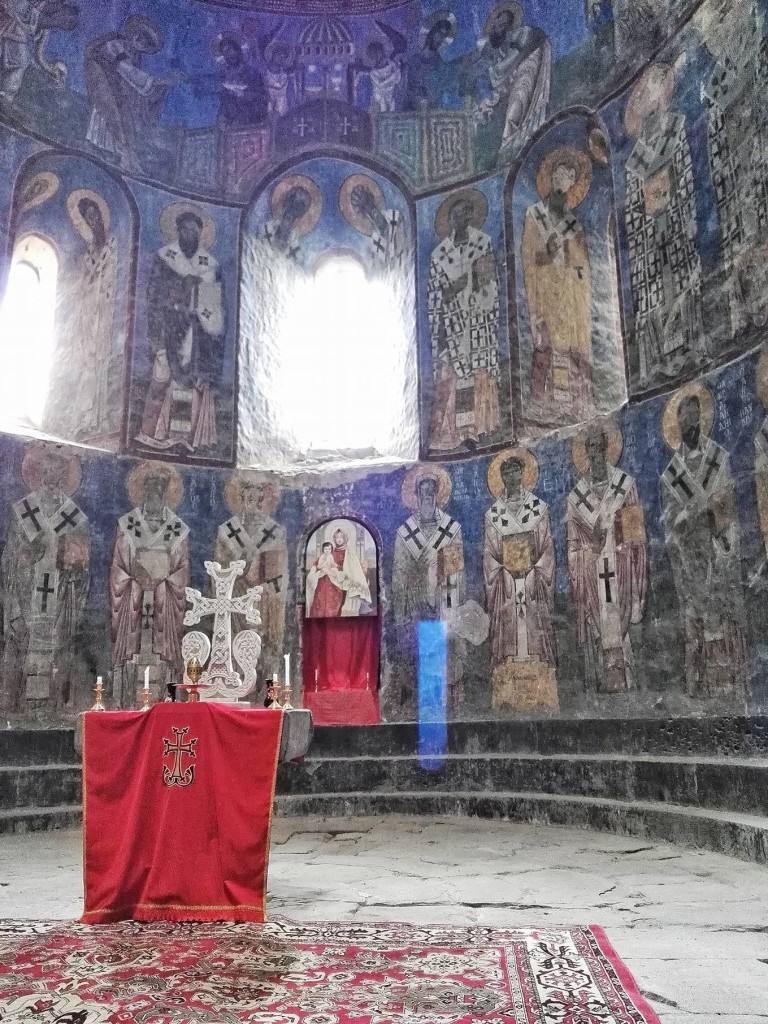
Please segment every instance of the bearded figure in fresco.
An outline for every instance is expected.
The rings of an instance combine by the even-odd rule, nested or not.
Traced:
[[[746,687],[746,656],[744,634],[744,610],[740,554],[740,534],[728,453],[708,436],[714,419],[713,398],[702,381],[684,386],[667,402],[662,419],[662,435],[674,454],[661,479],[662,523],[685,629],[686,693],[692,697],[744,696]]]
[[[434,388],[428,447],[434,451],[448,451],[468,442],[473,446],[496,430],[500,423],[499,400],[499,293],[496,256],[490,236],[482,230],[488,214],[487,199],[476,189],[465,189],[448,197],[440,206],[435,217],[435,230],[441,240],[431,254],[428,284],[428,307],[434,378]]]
[[[346,223],[371,240],[366,246],[368,267],[372,274],[398,271],[402,268],[406,247],[405,228],[402,215],[399,211],[387,208],[381,186],[369,176],[364,174],[355,174],[346,179],[341,187],[339,195],[339,207]]]
[[[396,532],[392,574],[392,590],[394,617],[397,625],[413,627],[414,633],[418,623],[425,621],[449,621],[453,613],[464,601],[465,579],[463,540],[461,526],[444,509],[452,490],[451,480],[446,471],[436,466],[416,465],[407,472],[403,482],[401,495],[403,504],[412,513]],[[454,711],[463,702],[464,644],[448,630],[447,677],[448,707]],[[403,707],[413,704],[414,696],[404,688],[399,701]]]
[[[490,618],[492,707],[521,711],[559,708],[555,668],[556,658],[553,620],[555,573],[555,551],[547,505],[532,492],[538,477],[538,464],[529,449],[519,447],[504,451],[493,460],[488,469],[488,488],[495,500],[484,519],[483,568],[487,608]]]
[[[669,8],[669,0],[608,0],[614,27],[614,50],[617,60],[624,61],[635,55],[649,56],[666,40],[671,24]],[[604,0],[586,0],[585,9],[588,24],[595,22],[600,16]]]
[[[440,9],[424,20],[419,34],[418,51],[410,58],[407,68],[407,92],[405,106],[407,110],[436,109],[442,107],[444,98],[457,90],[457,65],[444,57],[444,51],[454,42],[458,30],[456,16],[449,9]]]
[[[622,692],[636,687],[630,627],[641,622],[645,613],[647,589],[647,546],[643,513],[634,479],[617,465],[622,446],[622,433],[615,424],[596,421],[574,439],[572,450],[573,463],[580,479],[569,495],[566,510],[566,549],[571,596],[576,616],[577,638],[584,654],[586,690],[599,693]]]
[[[571,146],[561,146],[546,155],[537,170],[536,183],[541,200],[527,209],[523,230],[521,254],[531,330],[534,341],[529,417],[545,424],[574,422],[589,416],[592,411],[592,292],[590,263],[585,230],[573,212],[589,191],[592,177],[591,163],[587,154]]]
[[[141,171],[137,155],[137,146],[141,138],[156,122],[172,81],[161,80],[141,67],[141,58],[157,54],[163,46],[163,37],[156,23],[144,15],[135,14],[126,18],[119,32],[111,32],[87,43],[84,56],[84,73],[87,91],[92,107],[86,139],[98,149],[115,155],[124,169],[135,172]]]
[[[322,211],[322,198],[318,184],[305,175],[295,174],[280,180],[273,188],[270,199],[271,218],[258,231],[256,240],[258,252],[263,263],[260,273],[268,266],[277,267],[287,270],[304,269],[304,255],[300,241],[316,226]]]
[[[288,553],[285,529],[272,518],[279,495],[275,485],[245,473],[234,473],[224,488],[224,503],[232,516],[218,528],[212,559],[225,567],[235,560],[245,560],[245,572],[234,581],[233,597],[243,594],[251,587],[263,587],[260,604],[262,648],[259,664],[266,679],[282,669],[283,644],[288,577]],[[232,635],[249,627],[242,616],[236,615],[233,619]]]
[[[118,261],[116,238],[110,232],[110,211],[103,197],[88,189],[76,189],[67,198],[67,211],[74,229],[82,237],[85,247],[68,278],[62,281],[52,379],[56,384],[46,409],[46,427],[52,433],[77,441],[96,443],[103,447],[111,439],[114,447],[119,427],[120,403],[117,395],[110,393],[110,385],[121,381],[122,354],[115,351],[114,327]]]
[[[109,574],[109,598],[115,697],[125,709],[135,705],[137,688],[147,667],[154,684],[173,686],[181,677],[183,667],[181,644],[187,587],[190,577],[188,527],[175,512],[183,497],[183,484],[177,469],[157,462],[144,462],[135,466],[128,475],[126,489],[133,508],[119,519],[113,545]]]
[[[192,452],[216,447],[218,440],[216,419],[215,388],[221,378],[226,327],[224,286],[218,262],[210,251],[215,238],[215,226],[212,219],[199,208],[182,203],[174,203],[163,209],[160,218],[160,230],[166,244],[155,254],[147,288],[147,331],[153,375],[145,398],[138,443],[159,451],[181,446]]]
[[[475,144],[478,169],[486,169],[497,163],[508,163],[518,155],[526,142],[545,120],[549,101],[551,76],[551,46],[542,29],[525,25],[522,7],[516,0],[503,0],[493,7],[486,18],[481,42],[476,52],[466,59],[463,74],[464,84],[476,100],[476,124]]]
[[[694,363],[704,363],[708,357],[701,314],[701,266],[697,243],[697,226],[692,163],[684,115],[669,111],[675,80],[674,68],[656,63],[645,71],[633,89],[625,110],[625,124],[628,134],[637,140],[626,166],[625,219],[634,316],[634,337],[638,353],[638,386],[646,386],[675,376]]]
[[[72,498],[81,483],[81,468],[77,457],[39,444],[26,449],[20,475],[29,492],[12,506],[0,569],[2,592],[4,645],[0,683],[0,707],[12,711],[41,705],[32,702],[62,709],[73,704],[72,679],[75,636],[80,625],[89,588],[89,528],[86,516]]]
[[[717,60],[709,78],[702,86],[702,97],[707,109],[707,134],[709,167],[721,236],[723,263],[727,274],[732,335],[750,326],[764,326],[768,320],[768,107],[768,54],[763,36],[763,14],[755,0],[719,0],[702,6],[696,17],[706,45]]]

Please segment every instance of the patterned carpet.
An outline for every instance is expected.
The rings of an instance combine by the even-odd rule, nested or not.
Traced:
[[[493,929],[483,927],[413,926],[402,924],[301,924],[279,921],[258,925],[125,922],[100,926],[28,921],[0,923],[0,1023],[9,1024],[242,1024],[471,1024],[660,1024],[599,928]]]

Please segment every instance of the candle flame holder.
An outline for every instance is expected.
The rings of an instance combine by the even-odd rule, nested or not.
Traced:
[[[106,709],[102,701],[103,695],[103,683],[98,678],[94,688],[94,703],[91,709],[93,711],[105,711]]]

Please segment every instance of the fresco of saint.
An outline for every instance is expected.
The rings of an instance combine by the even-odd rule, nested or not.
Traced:
[[[674,377],[691,364],[706,362],[707,355],[701,313],[701,266],[697,243],[697,223],[691,155],[684,115],[669,111],[675,82],[675,70],[669,66],[656,63],[647,68],[633,88],[624,114],[627,133],[637,140],[626,164],[625,220],[634,318],[634,340],[639,357],[635,390]]]
[[[294,174],[280,180],[273,188],[270,200],[271,217],[258,231],[256,241],[265,261],[280,260],[278,265],[288,268],[304,268],[304,256],[300,240],[316,226],[322,211],[322,198],[318,184],[305,175]]]
[[[141,58],[157,54],[163,48],[163,37],[159,26],[145,15],[133,14],[126,18],[120,31],[110,32],[88,43],[84,55],[84,72],[87,91],[92,107],[86,138],[95,147],[119,158],[120,166],[129,171],[141,172],[136,146],[142,137],[156,122],[172,82],[154,75],[141,67]]]
[[[391,271],[399,271],[403,266],[407,245],[403,215],[396,209],[387,209],[381,187],[370,176],[363,174],[353,174],[344,181],[339,192],[339,208],[346,222],[371,241],[366,247],[367,262],[370,272],[374,274]]]
[[[457,36],[457,18],[449,9],[440,9],[427,17],[422,24],[419,35],[417,52],[409,58],[407,69],[407,92],[404,109],[417,110],[428,108],[437,109],[442,107],[445,96],[455,91],[457,86],[456,63],[445,58],[444,51],[451,46]]]
[[[541,29],[525,24],[522,5],[514,0],[503,0],[491,9],[484,24],[482,38],[475,53],[464,59],[463,77],[476,102],[476,161],[479,169],[486,169],[497,163],[509,163],[518,155],[526,142],[545,120],[549,101],[552,63],[550,43]]]
[[[693,698],[731,696],[744,698],[746,683],[746,657],[744,635],[744,609],[740,554],[740,534],[729,455],[708,436],[714,419],[713,399],[707,387],[700,380],[682,388],[666,402],[662,420],[662,435],[674,453],[660,480],[662,522],[685,632],[686,693]]]
[[[467,441],[473,446],[498,429],[499,423],[499,292],[496,255],[490,236],[482,230],[488,211],[487,199],[480,191],[470,188],[454,193],[442,202],[435,215],[435,230],[440,241],[431,254],[427,298],[434,380],[428,448],[433,451],[451,451]]]
[[[114,697],[123,709],[134,707],[145,668],[149,666],[151,681],[157,686],[175,685],[182,677],[183,667],[181,644],[186,597],[185,589],[190,579],[188,527],[175,512],[183,497],[183,483],[176,468],[157,462],[144,462],[136,465],[128,474],[126,489],[133,508],[118,520],[111,557],[109,583]]]
[[[555,672],[556,652],[552,617],[554,600],[555,568],[555,551],[547,505],[533,493],[538,477],[538,465],[532,453],[523,446],[504,450],[490,462],[487,476],[489,492],[496,499],[484,518],[483,569],[487,608],[490,618],[492,707],[523,711],[541,709],[558,710],[559,704]]]
[[[57,337],[52,376],[57,385],[51,394],[46,412],[46,429],[59,436],[77,441],[102,443],[119,430],[120,406],[110,394],[110,372],[113,367],[115,306],[118,265],[117,241],[110,231],[111,213],[103,197],[89,189],[76,189],[67,197],[67,212],[73,227],[86,245],[67,279],[61,281],[57,314]]]
[[[414,628],[414,637],[417,624],[424,621],[449,621],[453,613],[464,602],[465,578],[463,541],[461,526],[445,510],[452,488],[450,477],[440,466],[416,465],[405,474],[401,494],[402,503],[412,513],[396,532],[392,573],[392,600],[395,623]],[[449,710],[456,710],[463,701],[464,649],[463,642],[448,629],[447,695]],[[401,706],[413,706],[415,695],[409,692],[404,681],[400,700]]]
[[[591,692],[610,693],[634,689],[636,685],[630,627],[641,622],[645,613],[647,589],[647,546],[643,513],[634,479],[617,465],[622,449],[621,431],[615,423],[597,420],[575,438],[572,447],[573,464],[580,479],[569,495],[566,510],[566,548],[570,589],[576,620],[578,642],[584,653],[586,689]]]
[[[589,192],[592,178],[592,163],[585,152],[570,146],[560,146],[548,153],[541,162],[536,173],[536,184],[541,200],[526,210],[521,249],[523,273],[533,344],[529,418],[548,425],[575,422],[588,417],[592,410],[591,268],[585,230],[573,211]]]
[[[614,52],[618,61],[625,61],[634,54],[648,56],[653,52],[666,40],[669,27],[669,0],[608,0],[613,20]],[[599,17],[604,0],[586,0],[585,6],[588,25]]]
[[[234,583],[233,596],[244,594],[249,587],[263,587],[260,603],[262,650],[259,662],[261,675],[265,678],[282,669],[283,643],[288,582],[288,553],[285,529],[272,517],[280,494],[274,484],[247,473],[233,473],[224,488],[224,504],[232,516],[218,528],[212,559],[225,566],[236,560],[245,560],[245,571]],[[242,616],[233,616],[233,634],[249,627]]]
[[[57,86],[64,87],[67,76],[67,66],[59,60],[50,61],[44,54],[51,31],[72,32],[78,25],[80,9],[78,5],[67,0],[0,0],[0,108],[13,105],[22,86],[27,69],[34,64],[54,80]]]
[[[218,441],[216,417],[215,389],[221,378],[226,326],[225,292],[218,261],[210,251],[216,237],[213,219],[197,207],[184,203],[172,203],[160,215],[160,232],[165,244],[154,256],[147,289],[147,330],[152,368],[152,376],[144,404],[140,432],[136,439],[142,445],[159,451],[182,447],[191,452],[214,448]]]
[[[702,98],[707,109],[707,134],[709,167],[720,229],[723,260],[728,280],[731,327],[733,335],[751,325],[764,326],[768,319],[768,164],[768,55],[763,36],[763,14],[754,0],[719,0],[704,5],[697,14],[706,46],[717,60],[708,80],[702,85]]]
[[[89,526],[87,518],[73,498],[81,483],[81,467],[77,457],[43,445],[31,445],[25,452],[20,473],[28,494],[12,505],[0,567],[4,644],[0,669],[0,707],[11,712],[39,706],[62,709],[72,704],[74,639],[81,622],[90,581],[89,566]]]

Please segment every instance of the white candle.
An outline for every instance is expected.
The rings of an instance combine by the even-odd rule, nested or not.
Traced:
[[[144,676],[144,689],[147,690],[149,689],[149,678],[150,672],[149,667],[146,666]]]
[[[285,667],[285,685],[288,686],[290,685],[290,655],[286,653],[284,657]]]
[[[315,683],[317,684],[319,676],[319,670],[316,666],[315,673]]]
[[[272,682],[274,683],[278,683],[278,674],[275,670],[275,672],[273,672]]]
[[[96,683],[98,687],[102,686],[102,678],[101,676],[97,676],[97,680]]]

